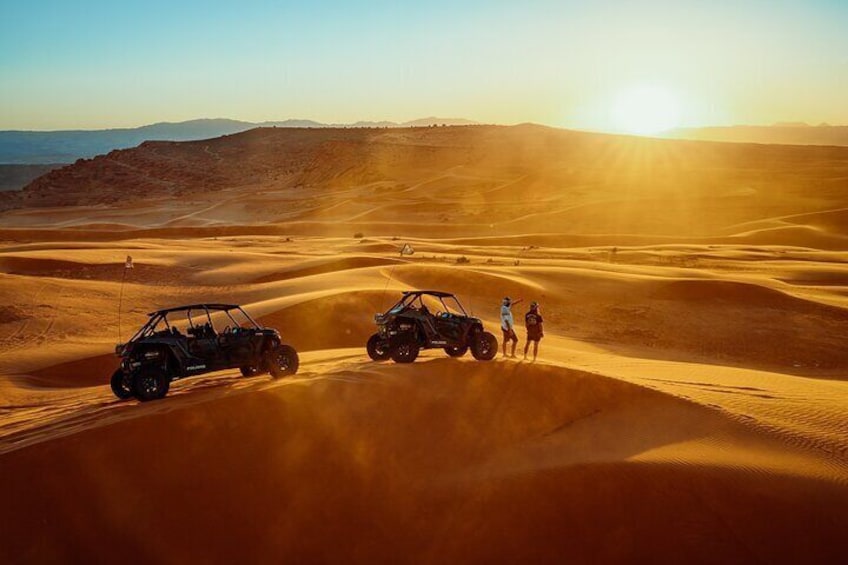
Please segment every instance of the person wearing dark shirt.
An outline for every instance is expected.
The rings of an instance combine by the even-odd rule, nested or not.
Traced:
[[[530,308],[525,317],[525,325],[527,332],[527,341],[524,350],[524,359],[526,360],[530,344],[532,341],[534,346],[533,353],[533,360],[535,361],[538,353],[539,341],[544,337],[543,326],[543,320],[538,303],[534,301],[530,304]]]

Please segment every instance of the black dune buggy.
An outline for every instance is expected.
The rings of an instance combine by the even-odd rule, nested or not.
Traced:
[[[456,297],[451,293],[429,290],[403,292],[402,298],[385,313],[374,315],[379,330],[367,341],[367,352],[372,360],[381,361],[389,358],[398,363],[412,363],[421,349],[443,348],[450,357],[461,357],[470,349],[476,360],[490,360],[496,355],[498,344],[494,335],[484,330],[480,320],[468,315]]]
[[[187,377],[225,369],[239,368],[245,377],[269,372],[274,379],[296,373],[299,365],[298,355],[294,348],[282,343],[278,330],[261,327],[239,305],[221,304],[196,304],[150,312],[148,322],[126,343],[116,346],[116,354],[123,360],[111,379],[112,390],[118,398],[127,399],[133,396],[143,401],[158,399],[167,395],[171,381]]]

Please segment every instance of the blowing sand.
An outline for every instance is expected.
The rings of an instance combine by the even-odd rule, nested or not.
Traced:
[[[651,231],[653,201],[635,204],[627,187],[607,209],[606,232],[553,228],[566,217],[588,223],[603,207],[564,210],[557,191],[546,188],[547,210],[517,210],[493,235],[490,220],[517,183],[541,187],[553,177],[478,163],[473,171],[457,159],[436,168],[437,157],[405,172],[405,187],[384,190],[391,202],[379,204],[369,179],[309,200],[290,187],[267,186],[265,195],[233,189],[217,206],[162,200],[142,204],[21,208],[0,216],[0,494],[0,560],[11,563],[71,561],[236,562],[831,563],[843,560],[848,518],[848,253],[842,201],[830,191],[819,215],[809,211],[791,187],[777,184],[765,212],[736,192],[713,202],[699,234]],[[143,404],[115,400],[107,381],[118,360],[110,352],[157,308],[199,301],[240,303],[302,352],[301,371],[281,381],[226,372],[179,381],[164,400]],[[493,331],[503,295],[541,302],[547,330],[538,361],[450,359],[441,351],[427,351],[411,366],[371,362],[364,353],[374,318],[409,287],[452,290]],[[268,210],[250,202],[301,198],[295,222],[268,222]],[[116,318],[125,255],[136,263],[126,279],[120,335]],[[437,216],[458,209],[463,217],[445,224]],[[398,207],[408,198],[418,199],[411,216]],[[409,241],[416,254],[400,257],[399,248]],[[464,207],[474,194],[489,194],[473,207]]]

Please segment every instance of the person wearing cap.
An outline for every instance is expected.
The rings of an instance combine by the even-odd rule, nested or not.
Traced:
[[[529,311],[525,314],[525,325],[527,332],[527,341],[524,350],[524,359],[527,359],[528,350],[531,342],[534,344],[533,355],[534,362],[537,358],[539,343],[544,336],[543,327],[543,320],[538,302],[531,302]]]
[[[515,352],[518,340],[517,336],[514,329],[514,318],[511,310],[511,306],[520,303],[522,299],[512,301],[510,297],[504,297],[502,304],[500,316],[503,335],[503,355],[507,357],[507,341],[512,341],[512,346],[511,357],[515,357]]]

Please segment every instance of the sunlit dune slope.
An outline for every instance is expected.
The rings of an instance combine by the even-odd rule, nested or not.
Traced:
[[[291,241],[256,237],[219,240],[137,241],[128,251],[112,244],[83,244],[77,249],[51,250],[38,243],[0,254],[0,296],[9,304],[0,323],[0,367],[6,373],[29,374],[47,367],[107,353],[118,340],[118,298],[123,292],[121,340],[142,324],[148,311],[184,303],[214,301],[244,303],[263,323],[280,328],[295,347],[304,350],[360,346],[374,330],[373,313],[385,310],[404,288],[439,288],[457,292],[468,310],[496,328],[497,306],[504,295],[542,301],[549,332],[596,344],[622,354],[762,368],[845,379],[848,350],[843,346],[848,324],[845,289],[848,282],[842,254],[792,250],[721,248],[622,248],[612,257],[610,251],[517,247],[415,240],[416,255],[399,258],[400,242],[381,237],[362,243],[348,239],[300,239]],[[67,387],[106,381],[111,365],[106,355],[96,375],[64,371]],[[124,277],[122,251],[134,254],[136,267]],[[454,257],[465,257],[470,263],[458,266]]]

